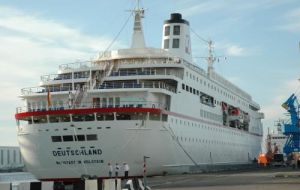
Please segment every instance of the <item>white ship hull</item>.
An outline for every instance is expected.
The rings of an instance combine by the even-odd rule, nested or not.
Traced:
[[[201,122],[193,122],[193,126],[188,127],[160,121],[111,121],[74,123],[74,127],[70,129],[70,124],[52,124],[28,127],[28,131],[19,132],[19,141],[21,150],[27,169],[35,175],[38,179],[45,180],[64,180],[80,178],[84,175],[96,176],[103,178],[108,177],[108,162],[113,164],[118,163],[121,165],[125,162],[129,164],[130,168],[130,176],[143,176],[143,156],[151,157],[147,161],[147,175],[160,175],[164,173],[177,173],[192,172],[196,169],[206,169],[206,167],[214,165],[218,166],[244,164],[249,164],[260,152],[260,148],[261,136],[259,136],[235,129],[218,126],[211,126],[208,128],[204,128]],[[98,134],[98,140],[87,142],[73,142],[55,143],[51,142],[51,136],[62,135],[71,135],[80,134],[83,132],[89,134]],[[81,151],[80,155],[76,155],[75,151]],[[123,176],[124,172],[121,170],[119,175]],[[82,128],[81,132],[74,128]],[[182,136],[189,139],[180,139]],[[64,132],[64,128],[69,130]],[[174,138],[174,134],[178,139]]]

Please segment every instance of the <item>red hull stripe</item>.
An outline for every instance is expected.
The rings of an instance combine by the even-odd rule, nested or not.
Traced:
[[[26,117],[35,116],[54,115],[76,114],[85,114],[99,112],[107,113],[112,112],[144,112],[157,113],[161,113],[161,109],[153,108],[87,108],[83,109],[75,109],[57,110],[39,111],[31,112],[27,112],[14,114],[16,119],[21,119]]]

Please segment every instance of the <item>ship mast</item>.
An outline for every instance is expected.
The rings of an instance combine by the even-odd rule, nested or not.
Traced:
[[[145,48],[146,45],[145,44],[144,36],[143,32],[141,19],[144,18],[144,9],[142,8],[140,8],[140,0],[136,0],[137,4],[137,7],[133,10],[130,11],[134,14],[134,23],[133,32],[131,48]]]
[[[211,74],[214,70],[214,67],[213,67],[215,60],[216,62],[216,58],[213,54],[213,44],[212,40],[208,40],[210,41],[207,41],[208,45],[208,57],[205,59],[207,59],[208,67],[208,71],[207,69],[208,76],[211,76]]]

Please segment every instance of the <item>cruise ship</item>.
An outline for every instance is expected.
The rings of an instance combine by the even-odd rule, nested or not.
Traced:
[[[24,102],[24,106],[17,108],[15,116],[17,123],[19,144],[26,168],[40,180],[57,180],[64,181],[80,179],[84,176],[91,176],[99,178],[109,178],[109,163],[114,166],[118,163],[121,167],[118,176],[123,176],[122,164],[126,163],[130,166],[129,176],[154,175],[197,172],[211,168],[226,167],[249,164],[261,151],[263,113],[259,112],[260,106],[252,99],[250,95],[215,72],[213,65],[217,58],[213,55],[213,41],[208,41],[209,51],[206,59],[208,64],[207,70],[202,69],[193,62],[190,35],[190,24],[178,13],[172,13],[170,18],[163,22],[162,48],[151,48],[146,46],[141,22],[145,11],[138,6],[132,10],[134,22],[131,48],[101,52],[91,61],[60,65],[57,74],[42,75],[38,87],[22,88],[20,97]]]

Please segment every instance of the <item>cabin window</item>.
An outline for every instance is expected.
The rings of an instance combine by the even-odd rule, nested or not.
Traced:
[[[94,114],[73,114],[72,117],[72,121],[76,122],[87,121],[92,121],[94,120],[93,115]]]
[[[160,119],[160,114],[156,113],[150,113],[149,118],[150,120],[154,120],[159,121]]]
[[[70,122],[70,115],[49,115],[49,121],[50,123],[65,122]]]
[[[103,121],[104,119],[104,114],[100,113],[97,113],[96,115],[96,119],[99,121]]]
[[[101,103],[100,98],[93,98],[93,106],[97,108],[101,107],[100,106],[100,101]]]
[[[170,34],[170,26],[166,26],[165,29],[164,37],[165,36],[169,36]]]
[[[77,122],[85,121],[84,120],[84,116],[81,114],[73,114],[72,117],[72,121]]]
[[[182,84],[182,89],[185,90],[185,84]]]
[[[114,113],[106,113],[108,114],[103,114],[105,115],[105,119],[106,121],[113,120],[114,120]]]
[[[90,134],[86,135],[87,142],[88,141],[96,141],[97,139],[97,135],[95,134]]]
[[[115,107],[119,107],[120,105],[120,97],[116,97],[115,100]]]
[[[34,124],[47,123],[47,117],[45,116],[34,116],[33,118],[33,122]]]
[[[49,122],[52,123],[58,123],[59,121],[59,117],[54,115],[50,115],[49,118]]]
[[[65,135],[64,137],[63,135],[63,140],[64,142],[68,142],[73,141],[73,136],[71,135]]]
[[[180,26],[179,25],[175,25],[173,29],[173,35],[180,35]]]
[[[164,49],[169,49],[169,39],[164,39]]]
[[[172,48],[179,48],[179,39],[173,39],[173,43]]]
[[[111,107],[109,108],[113,107],[114,102],[114,98],[110,98],[108,99],[109,101],[108,107]]]
[[[102,100],[102,107],[105,108],[107,107],[107,100],[108,99],[104,98]]]
[[[75,137],[75,141],[85,141],[85,135],[75,135],[77,136],[73,136]]]
[[[133,118],[132,119],[133,113],[116,113],[116,119],[119,120],[132,120]]]
[[[60,136],[53,136],[51,137],[52,141],[53,142],[62,142],[62,137]]]
[[[168,115],[166,114],[162,114],[162,121],[168,121]]]

